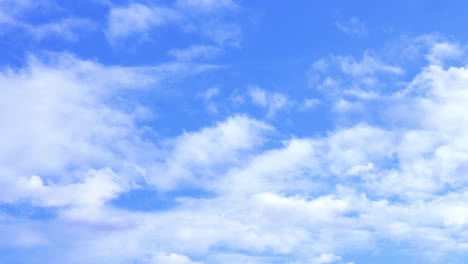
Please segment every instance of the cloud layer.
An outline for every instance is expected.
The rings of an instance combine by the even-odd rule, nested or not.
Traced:
[[[169,27],[183,35],[196,35],[197,40],[187,47],[167,47],[161,59],[170,61],[140,65],[105,63],[106,59],[88,59],[70,52],[30,52],[22,64],[1,66],[0,75],[0,249],[16,254],[0,253],[0,262],[47,263],[193,263],[317,263],[355,264],[360,254],[396,249],[399,254],[447,262],[448,256],[461,256],[468,251],[468,118],[468,72],[464,45],[435,35],[416,36],[401,53],[414,55],[398,61],[379,51],[364,50],[360,56],[330,54],[309,63],[310,67],[304,70],[304,86],[309,85],[306,96],[285,90],[266,89],[267,85],[243,84],[229,91],[224,83],[200,87],[197,78],[214,78],[203,74],[215,69],[228,81],[241,76],[227,65],[205,64],[199,61],[213,61],[227,52],[227,47],[241,47],[242,29],[229,16],[246,11],[234,1],[184,0],[164,5],[135,2],[126,4],[100,3],[108,12],[101,30],[103,39],[123,47],[136,38],[151,39]],[[0,25],[23,30],[32,39],[44,41],[54,34],[69,40],[78,40],[77,27],[91,28],[99,23],[73,17],[34,26],[22,18],[34,4],[29,1],[0,1]],[[294,130],[297,116],[313,113],[318,107],[327,109],[332,124],[323,133]],[[363,36],[367,34],[365,25],[356,18],[335,25],[343,32]],[[301,127],[312,127],[325,119],[307,117]],[[210,118],[201,120],[201,111],[206,111]],[[185,110],[191,102],[197,111]],[[414,59],[421,65],[414,68]]]

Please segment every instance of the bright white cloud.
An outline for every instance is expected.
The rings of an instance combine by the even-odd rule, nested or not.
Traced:
[[[98,206],[115,197],[130,186],[130,182],[139,181],[137,177],[141,172],[138,165],[151,159],[147,157],[151,152],[156,158],[158,151],[154,144],[144,140],[137,122],[151,115],[145,107],[128,102],[125,108],[121,110],[114,100],[114,96],[131,91],[127,89],[146,89],[157,86],[165,79],[174,74],[180,78],[192,70],[180,65],[165,65],[146,67],[134,67],[104,66],[95,62],[80,60],[70,54],[51,54],[45,58],[30,57],[26,68],[14,70],[7,67],[0,72],[0,88],[2,92],[0,99],[0,126],[3,127],[0,142],[0,181],[8,191],[3,192],[1,199],[4,203],[25,200],[40,206],[92,205]]]
[[[338,256],[328,253],[323,253],[325,254],[321,254],[315,261],[315,263],[320,264],[325,264],[336,263],[336,262],[341,260],[341,258],[342,257]]]
[[[159,187],[165,189],[173,189],[185,182],[185,185],[194,185],[200,187],[209,183],[220,171],[225,170],[225,166],[240,161],[243,155],[247,155],[249,150],[260,145],[263,142],[262,135],[272,128],[267,125],[244,116],[234,116],[223,122],[218,123],[213,127],[206,128],[198,132],[186,133],[170,141],[166,158],[162,164],[155,165],[152,171],[150,171],[152,176],[149,180]]]
[[[94,170],[89,171],[83,178],[82,182],[75,183],[64,185],[59,185],[45,184],[40,176],[34,175],[28,178],[23,177],[12,179],[8,183],[3,181],[3,185],[10,187],[4,191],[0,197],[1,202],[14,203],[20,201],[27,201],[36,206],[47,207],[75,206],[82,207],[101,207],[105,202],[117,197],[121,193],[125,191],[127,185],[124,180],[114,173],[109,169],[103,169],[98,171]]]
[[[447,42],[439,42],[434,44],[433,44],[429,52],[426,56],[427,60],[428,58],[429,63],[437,65],[443,65],[444,60],[450,60],[457,59],[463,56],[464,52],[462,48],[458,45]]]
[[[170,264],[201,264],[201,262],[197,262],[191,261],[188,257],[181,255],[173,253],[169,254],[162,254],[162,253],[157,255],[153,258],[151,263],[157,264],[161,263]]]
[[[16,234],[11,244],[23,246],[52,245],[48,239],[65,242],[57,263],[69,262],[82,263],[147,263],[253,263],[290,262],[341,263],[347,252],[365,250],[382,241],[400,243],[425,254],[442,254],[446,252],[465,252],[468,248],[468,223],[466,178],[468,154],[467,88],[468,72],[464,67],[443,68],[439,65],[425,66],[405,88],[390,94],[382,94],[376,89],[370,91],[378,96],[355,96],[353,101],[335,97],[334,105],[353,103],[366,110],[379,113],[369,120],[363,115],[359,122],[336,128],[321,136],[297,138],[287,136],[282,145],[266,145],[273,127],[248,116],[236,114],[209,126],[162,140],[157,146],[144,140],[139,133],[134,114],[140,105],[120,109],[113,100],[116,93],[149,88],[172,76],[178,77],[202,71],[193,65],[173,64],[148,67],[129,67],[107,66],[61,54],[46,61],[32,57],[24,69],[3,69],[0,75],[0,123],[3,128],[0,143],[0,180],[4,190],[0,195],[1,202],[29,202],[34,205],[58,207],[58,218],[37,228],[37,223],[21,223],[0,214],[0,233],[9,235]],[[333,79],[372,77],[380,84],[381,75],[402,75],[403,69],[385,64],[371,55],[364,55],[361,61],[348,57],[319,63],[313,68],[325,75],[331,64],[342,72]],[[139,174],[147,180],[137,182],[174,196],[175,205],[165,210],[141,212],[115,208],[109,202],[132,189]],[[264,108],[272,115],[284,107],[289,100],[285,95],[251,87],[249,94],[252,103]],[[207,191],[209,195],[176,194],[186,188]],[[219,91],[214,87],[201,94],[206,100],[213,99]],[[439,50],[439,58],[450,56]]]

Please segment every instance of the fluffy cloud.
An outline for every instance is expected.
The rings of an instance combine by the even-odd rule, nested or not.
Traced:
[[[132,90],[157,87],[159,83],[173,74],[182,76],[193,70],[179,65],[165,65],[146,67],[107,67],[91,61],[80,60],[68,54],[51,54],[45,58],[30,57],[26,68],[15,70],[6,67],[0,74],[2,95],[0,99],[0,123],[3,128],[0,143],[0,180],[9,191],[3,193],[2,200],[9,202],[21,200],[28,200],[37,205],[46,206],[80,205],[84,204],[101,205],[127,188],[133,177],[141,174],[138,164],[151,159],[146,157],[151,152],[156,156],[158,151],[153,143],[144,140],[138,121],[147,117],[145,107],[128,101],[125,108],[120,108],[115,98]],[[68,199],[60,198],[66,194],[70,194]]]
[[[262,135],[272,128],[263,123],[244,116],[234,116],[212,127],[206,128],[200,131],[191,133],[186,133],[168,142],[168,150],[163,163],[156,165],[150,173],[153,175],[151,181],[163,189],[167,188],[172,189],[182,185],[196,185],[203,186],[208,184],[216,175],[220,173],[219,169],[223,169],[227,165],[242,161],[241,156],[246,155],[255,147],[260,146],[263,140]]]
[[[237,262],[258,263],[286,262],[299,263],[350,263],[346,256],[351,251],[365,251],[380,243],[404,243],[407,247],[431,256],[442,256],[447,252],[466,252],[468,243],[467,227],[468,223],[466,178],[468,154],[466,111],[468,72],[464,67],[426,66],[403,88],[391,93],[380,93],[378,87],[367,87],[378,96],[354,98],[363,109],[372,109],[376,113],[370,121],[365,114],[357,122],[334,129],[320,136],[299,138],[284,136],[282,144],[266,144],[275,130],[270,125],[242,114],[235,114],[211,125],[162,140],[156,144],[143,139],[135,115],[138,104],[119,109],[115,95],[153,87],[169,76],[179,76],[199,71],[177,64],[143,67],[104,66],[92,61],[83,61],[69,55],[59,55],[47,62],[32,58],[23,69],[3,69],[0,78],[0,123],[4,129],[0,142],[1,182],[5,189],[0,196],[2,203],[26,202],[39,207],[59,207],[52,220],[39,223],[29,219],[19,222],[12,216],[0,214],[1,238],[11,235],[13,230],[21,230],[11,243],[18,247],[39,247],[35,254],[48,254],[61,246],[49,263],[130,263],[233,263]],[[361,61],[349,59],[333,61],[341,71],[335,78],[372,76],[379,83],[387,80],[383,75],[402,75],[402,70],[365,55]],[[169,208],[143,212],[119,207],[111,202],[123,194],[132,196],[136,183],[152,190],[151,202],[157,207],[158,194],[174,203]],[[253,87],[250,94],[252,102],[274,112],[280,109],[275,94]],[[329,61],[321,61],[314,70],[326,72]],[[208,90],[205,96],[210,99],[217,92]],[[186,189],[199,191],[193,194]]]

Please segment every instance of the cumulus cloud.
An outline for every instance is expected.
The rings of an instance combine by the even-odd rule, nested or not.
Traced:
[[[140,175],[137,164],[143,162],[140,155],[146,155],[150,150],[157,156],[157,151],[153,143],[144,140],[137,122],[148,115],[138,103],[129,103],[122,109],[115,100],[115,96],[137,89],[147,89],[158,86],[164,79],[174,74],[179,77],[186,74],[187,68],[173,65],[165,65],[142,67],[105,66],[96,62],[81,60],[69,54],[50,54],[43,58],[30,56],[26,68],[18,69],[4,68],[0,74],[2,96],[0,100],[0,123],[3,128],[0,143],[0,181],[9,191],[2,194],[2,201],[7,202],[26,200],[40,206],[89,205],[101,205],[129,187],[129,182],[136,181],[131,177]],[[66,194],[68,199],[62,198]]]
[[[113,96],[117,93],[152,88],[169,76],[181,76],[180,72],[199,72],[179,64],[139,67],[106,66],[63,54],[46,61],[32,57],[25,67],[17,69],[4,68],[0,75],[0,122],[3,128],[0,143],[0,180],[4,189],[0,195],[2,203],[28,202],[38,207],[58,207],[57,216],[47,223],[27,219],[20,223],[12,216],[0,215],[2,237],[10,237],[14,231],[13,246],[43,247],[34,254],[49,254],[60,241],[61,249],[49,263],[131,263],[234,263],[238,262],[263,263],[281,262],[312,263],[347,263],[346,254],[351,251],[368,250],[381,242],[400,243],[423,254],[442,255],[447,252],[466,252],[468,243],[466,228],[468,224],[466,177],[468,156],[466,112],[468,73],[464,67],[445,67],[430,63],[400,89],[387,93],[371,90],[379,96],[353,98],[363,109],[375,111],[375,117],[360,116],[359,121],[333,129],[321,135],[298,137],[282,136],[282,144],[267,144],[274,127],[243,114],[234,114],[222,120],[198,129],[162,139],[157,144],[144,139],[134,118],[133,107],[119,108]],[[390,66],[373,57],[360,60],[349,59],[332,61],[341,72],[333,78],[372,76],[378,83],[387,81],[386,75],[402,75],[400,67]],[[137,183],[153,190],[150,200],[157,207],[160,194],[175,204],[169,208],[145,212],[120,208],[111,202],[124,193],[131,195],[137,177],[145,178]],[[288,99],[282,94],[269,92],[252,86],[248,93],[253,103],[274,113],[283,108]],[[325,74],[331,63],[325,59],[313,67]],[[208,100],[216,96],[216,88],[200,94]],[[182,191],[196,189],[195,194]]]
[[[222,170],[224,170],[226,165],[238,162],[242,156],[247,154],[249,150],[260,145],[263,141],[262,136],[264,133],[271,129],[271,127],[263,123],[245,116],[234,116],[211,127],[206,128],[198,132],[186,133],[168,142],[168,150],[165,159],[162,164],[157,165],[150,174],[154,175],[150,180],[162,189],[172,189],[185,184],[194,185],[201,187],[205,185]]]
[[[28,178],[22,177],[9,180],[15,182],[4,182],[2,177],[3,186],[9,186],[8,190],[2,193],[0,200],[4,203],[14,203],[20,201],[27,201],[36,206],[49,207],[62,207],[66,206],[89,207],[101,207],[106,202],[116,197],[127,189],[123,180],[108,168],[99,170],[91,170],[83,177],[83,181],[75,183],[63,185],[51,184],[45,184],[40,176],[34,175]]]
[[[438,42],[434,44],[433,44],[429,52],[426,56],[427,60],[428,58],[429,63],[436,65],[442,65],[444,61],[457,59],[463,56],[464,54],[463,48],[456,44],[455,44],[448,42]]]

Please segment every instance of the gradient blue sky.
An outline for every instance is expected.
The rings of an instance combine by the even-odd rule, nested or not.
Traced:
[[[388,263],[466,263],[468,246],[468,68],[467,1],[318,1],[257,1],[207,0],[148,1],[0,0],[0,263],[106,263],[127,264],[274,263],[341,264]]]

